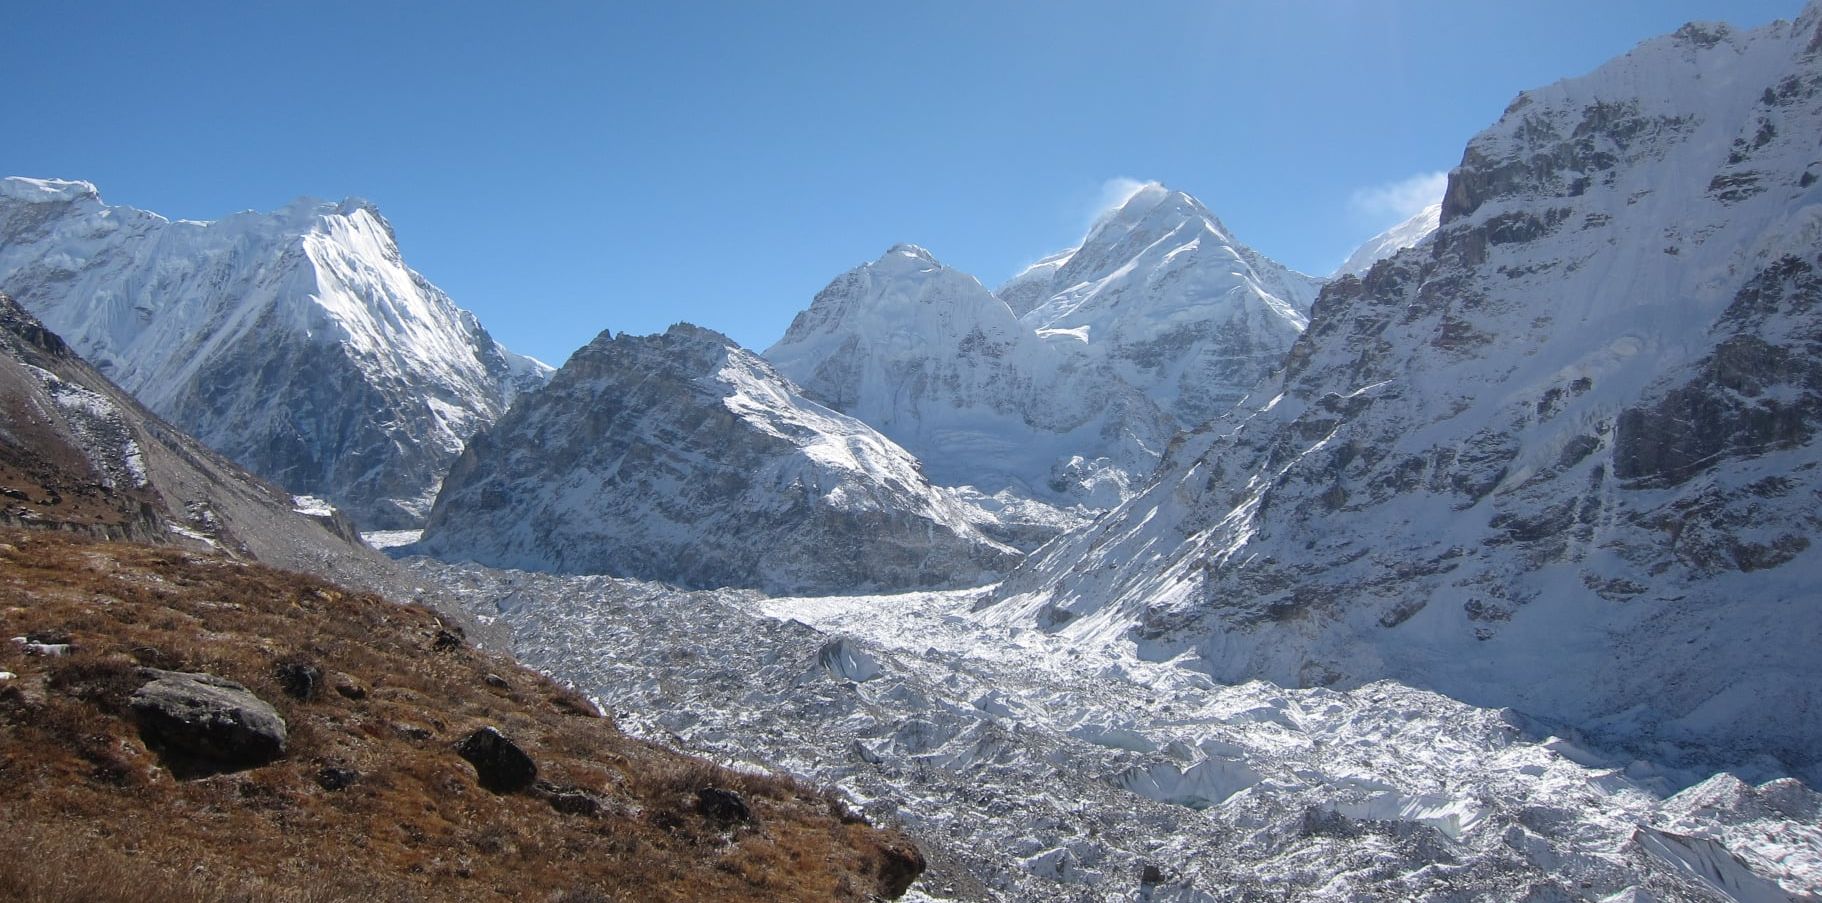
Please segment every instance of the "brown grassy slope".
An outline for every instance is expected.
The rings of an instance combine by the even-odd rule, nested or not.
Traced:
[[[0,691],[0,900],[866,900],[903,875],[916,853],[905,838],[846,817],[824,794],[785,779],[740,774],[626,737],[575,695],[503,658],[437,640],[442,626],[432,613],[294,574],[192,551],[100,542],[44,533],[0,529],[0,670],[17,673]],[[242,772],[178,781],[142,742],[125,706],[142,666],[213,673],[243,683],[278,709],[290,728],[290,751],[274,764]],[[538,762],[542,779],[592,792],[604,805],[599,815],[562,814],[537,795],[488,793],[452,744],[487,724],[510,736]],[[737,790],[757,816],[753,823],[717,821],[698,812],[696,790],[711,785]],[[276,676],[281,663],[302,661],[322,668],[326,685],[309,700],[287,695]],[[69,657],[32,656],[5,638],[25,635],[74,643]],[[333,767],[359,773],[346,789],[325,790],[322,772]]]

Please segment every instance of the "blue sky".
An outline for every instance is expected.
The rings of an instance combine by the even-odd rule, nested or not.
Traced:
[[[1755,25],[1799,12],[1798,0],[1446,0],[1287,0],[1171,2],[687,3],[96,3],[13,0],[0,77],[6,96],[0,174],[89,179],[108,200],[195,220],[278,206],[300,195],[372,198],[395,226],[408,261],[476,314],[508,346],[557,363],[603,328],[650,333],[682,319],[717,328],[754,349],[768,346],[832,276],[909,240],[993,286],[1035,258],[1074,243],[1115,181],[1152,178],[1200,197],[1244,243],[1299,269],[1325,274],[1362,240],[1399,220],[1400,199],[1457,162],[1467,139],[1493,121],[1517,91],[1573,75],[1691,18]]]

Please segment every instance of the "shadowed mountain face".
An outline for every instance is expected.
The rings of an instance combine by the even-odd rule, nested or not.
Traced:
[[[1821,493],[1822,351],[1822,203],[1813,144],[1822,127],[1822,6],[1751,33],[1691,25],[1581,77],[1521,95],[1497,124],[1472,140],[1452,176],[1435,237],[1323,290],[1280,378],[1245,406],[1176,444],[1152,489],[1102,521],[1044,549],[1001,587],[998,617],[1102,641],[1117,637],[1155,658],[1182,654],[1223,681],[1260,677],[1295,686],[1351,686],[1384,677],[1559,719],[1630,743],[1664,739],[1722,759],[1747,748],[1811,766],[1822,743],[1822,720],[1795,715],[1822,707],[1822,607],[1817,604]]]
[[[0,180],[0,285],[65,338],[82,355],[150,408],[232,459],[295,492],[319,495],[348,510],[368,529],[421,525],[442,473],[470,433],[500,415],[516,392],[540,383],[550,368],[498,346],[474,318],[404,263],[389,225],[369,203],[352,199],[336,205],[304,199],[271,214],[241,213],[210,223],[168,220],[153,213],[105,204],[89,183],[11,178]]]

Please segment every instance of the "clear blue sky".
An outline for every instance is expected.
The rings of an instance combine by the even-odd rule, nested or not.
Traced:
[[[1799,0],[1185,0],[1181,2],[667,3],[119,2],[7,2],[8,47],[0,57],[0,173],[93,180],[107,200],[191,219],[276,207],[299,195],[372,198],[395,226],[408,261],[476,314],[508,346],[557,363],[603,328],[647,333],[684,319],[719,329],[755,349],[768,346],[829,279],[900,241],[914,241],[993,286],[1035,258],[1077,240],[1110,179],[1154,179],[1201,197],[1244,242],[1299,269],[1325,274],[1362,240],[1399,219],[1389,204],[1362,204],[1362,192],[1453,166],[1470,136],[1493,121],[1517,91],[1573,75],[1689,19],[1724,19],[1747,27],[1799,12]]]

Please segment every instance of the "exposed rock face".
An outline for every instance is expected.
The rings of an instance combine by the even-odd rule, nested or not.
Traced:
[[[819,400],[874,427],[917,456],[934,482],[1068,505],[1112,506],[1131,491],[1128,484],[1151,469],[1169,436],[1171,422],[1142,394],[1119,380],[1107,366],[1050,347],[974,278],[945,266],[920,247],[899,244],[877,260],[837,277],[794,321],[784,337],[765,352],[766,359]]]
[[[982,581],[1016,561],[1016,552],[983,536],[969,521],[980,517],[925,481],[913,456],[864,424],[806,399],[767,363],[709,330],[681,324],[659,336],[601,336],[573,356],[546,388],[523,398],[496,426],[474,438],[447,478],[420,545],[431,554],[506,567],[643,577],[696,586],[752,586],[780,592],[945,585]]]
[[[428,510],[438,478],[472,432],[500,415],[516,392],[539,383],[550,368],[501,348],[471,316],[403,262],[390,227],[371,205],[355,199],[333,204],[303,199],[271,214],[242,213],[214,222],[169,221],[153,213],[105,204],[88,183],[11,178],[0,181],[0,284],[105,373],[152,409],[239,463],[293,491],[329,498],[371,529],[417,526]]]
[[[1124,637],[1152,657],[1185,653],[1219,679],[1348,686],[1381,676],[1568,721],[1614,741],[1682,743],[1708,757],[1753,748],[1805,766],[1822,746],[1822,721],[1789,716],[1822,707],[1822,611],[1816,599],[1822,452],[1814,439],[1822,390],[1817,302],[1822,216],[1813,145],[1822,128],[1822,64],[1815,45],[1822,9],[1813,3],[1799,18],[1744,35],[1719,26],[1689,26],[1578,78],[1521,95],[1497,125],[1473,139],[1451,180],[1435,238],[1324,290],[1280,380],[1247,405],[1174,446],[1154,487],[1103,521],[1047,548],[1003,586],[998,617],[1092,638]]]
[[[150,743],[228,771],[263,765],[285,754],[288,727],[272,706],[251,693],[243,684],[211,675],[146,669],[151,680],[132,694],[130,705]]]

